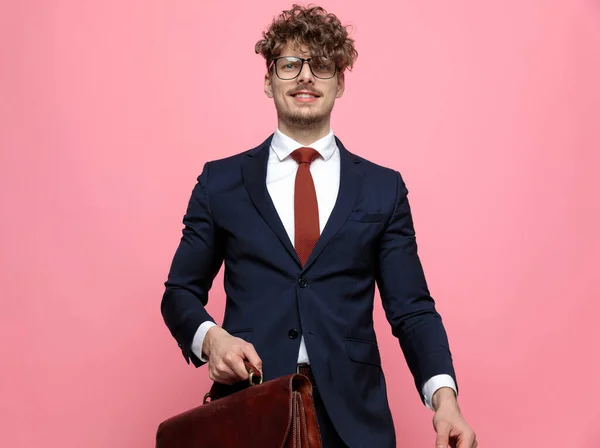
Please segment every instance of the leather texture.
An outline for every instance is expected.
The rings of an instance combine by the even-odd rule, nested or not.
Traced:
[[[240,382],[232,388],[215,383],[210,391],[211,401],[164,421],[159,425],[156,438],[156,448],[272,448],[322,448],[310,380],[306,376],[299,374],[291,374],[259,384],[250,385],[248,381]],[[246,364],[248,371],[259,372],[253,366]]]

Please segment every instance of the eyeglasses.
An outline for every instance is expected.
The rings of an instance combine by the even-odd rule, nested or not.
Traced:
[[[323,58],[307,58],[307,59],[291,56],[275,57],[272,64],[275,68],[275,72],[278,77],[283,80],[292,80],[299,76],[305,62],[308,64],[311,72],[316,78],[323,79],[329,79],[336,75],[337,67],[333,61]]]

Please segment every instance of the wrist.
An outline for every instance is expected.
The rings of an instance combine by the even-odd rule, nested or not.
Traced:
[[[206,332],[202,346],[202,352],[206,358],[210,358],[212,343],[219,333],[226,331],[215,325],[210,328]]]
[[[448,387],[441,387],[433,394],[432,401],[432,407],[435,412],[442,407],[453,406],[458,408],[457,398],[455,392],[452,388]]]

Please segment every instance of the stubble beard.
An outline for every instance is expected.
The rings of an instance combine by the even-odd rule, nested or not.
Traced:
[[[304,128],[304,129],[313,127],[327,121],[331,113],[332,108],[328,111],[317,113],[302,113],[302,111],[294,112],[281,110],[276,104],[278,118],[293,127],[300,128]]]

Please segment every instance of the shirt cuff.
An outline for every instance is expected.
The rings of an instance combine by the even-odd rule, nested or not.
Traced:
[[[441,375],[436,375],[429,379],[424,385],[422,391],[424,397],[425,405],[429,408],[433,410],[432,401],[433,396],[437,390],[443,387],[448,387],[454,390],[457,395],[457,390],[455,382],[451,375],[445,374],[439,374]]]
[[[191,347],[192,352],[203,362],[208,362],[208,359],[204,358],[202,350],[203,344],[207,331],[212,327],[216,325],[213,321],[204,321],[199,327],[194,336]]]

